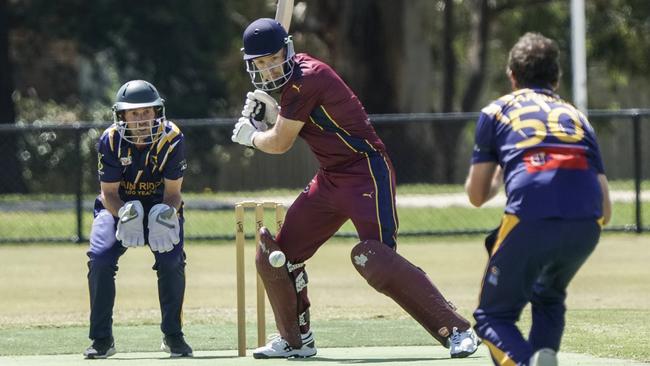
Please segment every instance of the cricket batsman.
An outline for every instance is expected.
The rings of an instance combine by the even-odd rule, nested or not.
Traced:
[[[442,345],[450,348],[450,357],[466,357],[476,352],[478,340],[468,321],[456,312],[423,271],[396,252],[398,221],[395,205],[395,174],[385,147],[372,126],[360,101],[330,66],[304,53],[295,54],[291,38],[281,24],[272,19],[262,18],[251,23],[243,33],[243,58],[256,91],[248,93],[241,117],[234,127],[232,138],[234,142],[271,154],[282,154],[290,149],[299,136],[307,143],[319,161],[320,167],[311,181],[288,210],[283,227],[274,239],[266,229],[262,229],[262,240],[257,249],[256,266],[266,288],[280,336],[252,352],[255,358],[311,357],[317,353],[309,316],[308,279],[305,262],[348,220],[352,220],[361,241],[351,249],[351,260],[357,270],[373,288],[393,299],[429,332]],[[286,256],[288,264],[279,268],[271,267],[267,254],[280,249]],[[279,103],[271,96],[266,92],[278,92]]]
[[[148,245],[155,258],[154,268],[158,279],[158,291],[162,317],[161,330],[164,334],[161,349],[169,353],[171,357],[192,357],[192,348],[185,342],[182,330],[182,309],[185,287],[185,254],[183,248],[183,215],[181,189],[186,162],[184,155],[184,138],[179,128],[165,117],[164,101],[152,84],[143,80],[132,80],[119,87],[113,108],[114,122],[100,137],[98,145],[98,170],[101,192],[95,202],[93,222],[88,253],[88,283],[90,295],[90,324],[89,337],[93,344],[85,350],[84,357],[91,359],[108,358],[116,353],[112,329],[112,316],[116,293],[115,282],[118,260],[128,249]]]

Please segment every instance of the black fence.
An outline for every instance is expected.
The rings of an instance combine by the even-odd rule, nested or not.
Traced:
[[[99,136],[110,123],[77,123],[71,124],[36,123],[28,125],[0,125],[0,149],[3,174],[0,178],[0,242],[82,242],[87,240],[92,218],[92,205],[99,188],[96,172],[97,161],[96,144]],[[471,153],[474,125],[479,113],[447,113],[443,114],[406,114],[372,115],[371,120],[387,146],[397,172],[398,182],[398,206],[401,236],[474,234],[485,232],[498,224],[503,206],[499,200],[487,208],[479,210],[469,207],[462,188]],[[229,142],[234,119],[217,118],[213,119],[176,120],[186,137],[188,167],[183,186],[186,209],[186,239],[234,239],[233,204],[240,199],[273,199],[289,204],[316,172],[317,164],[307,146],[300,142],[284,156],[271,156]],[[642,221],[650,215],[650,179],[647,166],[650,159],[650,151],[642,150],[642,141],[650,141],[650,129],[647,125],[650,109],[633,109],[612,111],[592,110],[588,116],[597,131],[611,187],[614,204],[614,221],[605,230],[637,232],[649,231],[650,227]],[[270,197],[260,197],[273,188],[287,188],[296,193]],[[346,224],[338,236],[355,236],[353,228]]]

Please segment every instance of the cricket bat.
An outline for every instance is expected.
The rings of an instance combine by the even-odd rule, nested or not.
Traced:
[[[276,11],[275,20],[279,22],[288,33],[291,22],[294,5],[294,0],[277,0],[277,6]]]

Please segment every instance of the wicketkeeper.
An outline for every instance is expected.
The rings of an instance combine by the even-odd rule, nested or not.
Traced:
[[[161,348],[173,357],[192,357],[192,349],[184,340],[181,320],[185,286],[185,254],[183,248],[183,224],[181,188],[186,164],[184,154],[184,138],[179,128],[165,117],[164,102],[155,87],[147,81],[135,80],[126,83],[118,90],[113,108],[115,122],[101,135],[98,145],[98,170],[101,192],[95,202],[94,215],[88,253],[88,282],[90,294],[90,327],[89,336],[93,343],[84,353],[85,358],[106,358],[116,353],[112,331],[112,316],[116,292],[115,287],[115,277],[119,258],[128,248],[148,245],[155,258],[153,268],[157,273],[159,298],[162,315],[161,329],[164,335]]]

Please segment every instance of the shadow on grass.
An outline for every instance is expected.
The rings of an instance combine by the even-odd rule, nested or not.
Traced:
[[[110,357],[109,360],[114,361],[122,361],[145,360],[159,360],[164,362],[167,361],[171,362],[173,361],[177,362],[185,360],[206,360],[219,359],[223,360],[230,359],[237,359],[237,356],[204,356],[182,357],[177,357],[173,358],[168,356],[157,357],[153,356],[142,356],[120,357],[118,356]]]

